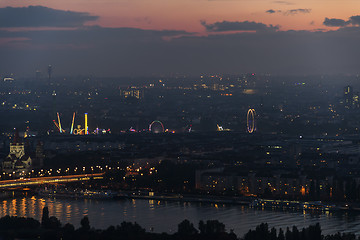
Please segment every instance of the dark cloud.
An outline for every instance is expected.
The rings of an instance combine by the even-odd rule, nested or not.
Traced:
[[[306,14],[311,12],[311,9],[291,9],[283,12],[285,16],[286,15],[293,15],[301,13]]]
[[[357,16],[352,16],[349,18],[349,22],[353,25],[360,25],[360,15],[355,15]]]
[[[284,15],[295,15],[300,13],[307,14],[305,13],[310,13],[311,11],[311,9],[294,9],[286,10],[286,11],[270,9],[271,10],[267,10],[266,13],[272,14],[277,13],[282,13]]]
[[[289,5],[293,5],[294,3],[286,1],[275,1],[272,3],[280,4]]]
[[[325,18],[323,25],[331,27],[340,27],[355,26],[360,26],[360,15],[354,15],[356,16],[351,16],[348,21],[342,20],[344,19],[330,18]]]
[[[17,8],[12,7],[0,8],[0,27],[4,28],[11,27],[76,27],[83,26],[85,22],[90,21],[96,20],[99,18],[97,16],[93,16],[87,13],[80,12],[66,11],[53,9],[41,6],[31,6],[27,7]]]
[[[206,21],[201,21],[201,23],[206,29],[206,31],[211,32],[235,31],[263,31],[270,30],[274,31],[279,29],[279,27],[278,26],[268,25],[261,23],[245,21],[241,22],[236,21],[234,22],[227,21],[217,22],[210,24],[206,23]]]
[[[271,9],[267,10],[266,13],[268,13],[272,14],[276,12],[275,10]]]
[[[333,27],[343,27],[349,25],[349,22],[342,19],[330,18],[332,19],[328,18],[325,18],[324,23],[323,21],[323,25]]]

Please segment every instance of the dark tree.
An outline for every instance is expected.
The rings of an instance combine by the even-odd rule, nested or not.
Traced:
[[[199,229],[201,234],[215,234],[224,233],[225,231],[225,225],[217,220],[209,220],[205,223],[202,221],[199,222]]]
[[[198,232],[197,230],[189,220],[185,219],[179,224],[178,225],[178,234],[182,236],[189,236],[197,234]]]
[[[14,230],[27,229],[35,229],[39,227],[40,225],[39,221],[36,220],[32,218],[15,217],[11,217],[7,215],[7,216],[0,218],[0,231],[3,230],[16,229]]]
[[[318,223],[314,226],[309,226],[309,230],[310,234],[312,240],[321,240],[322,238],[321,232],[321,228],[319,223]]]
[[[90,229],[90,223],[88,217],[89,216],[84,216],[83,220],[82,218],[80,223],[81,225],[81,229],[87,231],[91,230]]]
[[[66,232],[74,232],[75,230],[74,226],[72,224],[68,223],[67,223],[63,226],[63,230]]]
[[[206,228],[205,224],[201,219],[199,222],[199,229],[201,234],[205,234]]]
[[[299,231],[296,226],[293,226],[292,231],[292,236],[293,240],[300,240],[300,235]]]
[[[293,240],[292,232],[290,230],[288,226],[285,234],[285,236],[286,240]]]
[[[270,232],[270,240],[277,240],[277,232],[275,228],[273,227]]]
[[[44,207],[43,210],[41,224],[42,227],[47,228],[47,227],[49,220],[49,212],[48,207]]]
[[[266,223],[261,223],[260,225],[256,227],[257,237],[259,239],[269,240],[270,238],[270,233],[268,228],[268,224]]]
[[[55,216],[51,216],[48,221],[47,228],[52,229],[57,229],[61,227],[61,223]]]
[[[280,228],[278,238],[278,240],[285,240],[285,238],[283,230]]]

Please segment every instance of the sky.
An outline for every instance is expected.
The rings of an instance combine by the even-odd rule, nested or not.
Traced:
[[[60,75],[131,76],[159,75],[179,73],[183,74],[226,73],[232,74],[248,72],[279,74],[358,74],[360,69],[358,44],[360,39],[360,1],[355,0],[181,0],[7,0],[0,0],[0,77],[13,72],[16,76],[34,76],[37,69],[45,73],[49,64],[53,66],[54,75]]]

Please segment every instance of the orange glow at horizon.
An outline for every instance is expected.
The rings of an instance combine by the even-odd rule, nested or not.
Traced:
[[[5,7],[9,6],[18,7],[23,7],[31,5],[39,5],[55,9],[66,10],[81,12],[87,12],[93,15],[101,17],[96,21],[88,22],[87,25],[99,25],[105,27],[132,27],[146,29],[165,30],[182,30],[192,32],[205,32],[205,28],[200,24],[200,20],[204,20],[209,24],[220,21],[251,21],[260,22],[266,24],[279,25],[281,30],[302,30],[333,29],[326,27],[322,24],[325,18],[338,18],[346,20],[351,16],[359,15],[360,1],[356,0],[336,1],[320,0],[316,1],[304,0],[288,1],[290,4],[280,4],[270,0],[259,0],[255,1],[241,0],[226,1],[226,0],[177,0],[172,1],[164,0],[155,0],[151,1],[143,0],[79,0],[75,1],[69,0],[56,1],[36,0],[22,1],[24,0],[4,0],[0,2],[0,7]],[[310,13],[300,13],[292,15],[285,14],[285,12],[292,9],[310,9]],[[271,14],[265,12],[270,9],[281,12]]]

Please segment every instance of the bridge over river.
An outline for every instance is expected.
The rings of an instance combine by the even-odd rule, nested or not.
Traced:
[[[94,173],[90,174],[69,175],[61,176],[51,176],[47,177],[25,178],[8,180],[4,180],[0,181],[0,189],[6,189],[20,187],[25,187],[35,185],[49,184],[60,183],[74,182],[83,181],[87,181],[91,179],[102,179],[105,173]]]

